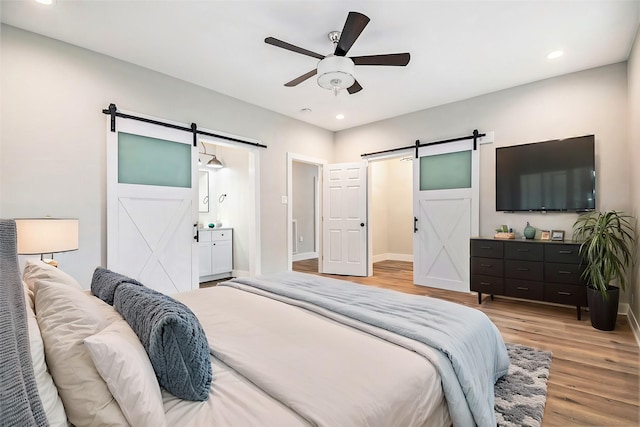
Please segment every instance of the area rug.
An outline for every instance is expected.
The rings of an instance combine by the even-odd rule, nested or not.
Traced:
[[[494,388],[495,392],[495,411],[498,426],[511,427],[537,427],[541,426],[547,394],[547,383],[552,357],[551,352],[541,351],[530,347],[514,344],[506,344],[511,364],[507,375],[497,381]]]

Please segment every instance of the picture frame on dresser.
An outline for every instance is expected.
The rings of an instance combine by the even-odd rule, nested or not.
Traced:
[[[550,240],[555,241],[564,241],[565,232],[562,230],[553,230],[551,231]]]

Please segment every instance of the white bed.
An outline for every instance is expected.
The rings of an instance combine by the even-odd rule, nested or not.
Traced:
[[[66,425],[68,421],[78,426],[125,425],[157,427],[165,426],[279,426],[375,427],[448,426],[453,425],[450,407],[464,403],[447,401],[437,363],[439,352],[427,345],[326,309],[241,285],[208,288],[173,296],[197,316],[208,341],[213,375],[208,400],[197,402],[177,398],[159,386],[140,343],[117,311],[86,291],[70,276],[40,262],[29,262],[24,272],[25,299],[31,345],[30,352],[41,402],[50,425]],[[2,263],[1,286],[7,285],[6,263]],[[64,334],[71,335],[72,344],[61,344]],[[3,220],[0,236],[6,234],[8,225]],[[4,239],[1,252],[12,251]],[[44,425],[35,418],[33,425]]]

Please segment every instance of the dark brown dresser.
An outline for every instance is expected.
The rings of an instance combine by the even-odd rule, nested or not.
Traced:
[[[577,318],[581,319],[581,307],[587,305],[586,285],[581,275],[584,268],[579,253],[579,243],[569,241],[565,242],[516,239],[503,240],[490,238],[477,237],[470,240],[470,254],[471,290],[478,293],[478,303],[482,304],[482,294],[498,295],[577,306]]]

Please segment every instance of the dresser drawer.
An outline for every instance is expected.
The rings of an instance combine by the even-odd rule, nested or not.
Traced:
[[[503,260],[501,259],[488,258],[472,257],[471,260],[471,274],[477,274],[489,276],[503,276]]]
[[[546,283],[544,289],[544,301],[570,305],[583,306],[587,306],[586,286],[580,285]]]
[[[232,231],[233,230],[230,229],[226,230],[215,230],[210,232],[211,234],[211,241],[224,241],[231,240],[232,238]]]
[[[198,241],[201,242],[211,242],[211,239],[212,231],[206,230],[199,230],[198,233]]]
[[[506,279],[504,285],[505,295],[513,297],[540,301],[544,299],[544,284],[541,282],[536,282],[524,280],[512,279]]]
[[[507,278],[521,279],[533,281],[542,281],[544,276],[543,271],[543,262],[511,260],[504,260],[504,276]]]
[[[509,242],[505,242],[504,245],[504,259],[535,261],[543,261],[544,251],[543,245],[534,243]]]
[[[544,258],[546,262],[576,264],[580,264],[581,260],[579,252],[580,244],[569,244],[552,243],[544,245]]]
[[[478,275],[473,275],[471,278],[471,290],[477,292],[490,294],[503,295],[504,287],[504,281],[502,277],[498,277]]]
[[[575,284],[583,284],[586,282],[580,277],[585,267],[577,264],[545,263],[545,271],[544,278],[545,282]]]
[[[471,245],[470,250],[471,256],[475,257],[496,258],[503,258],[503,242],[499,241],[483,240],[471,240]]]

